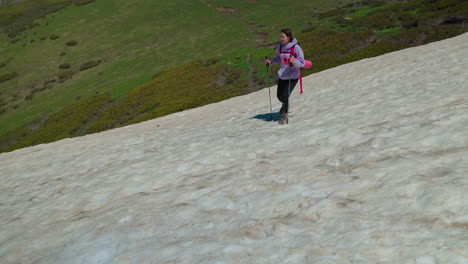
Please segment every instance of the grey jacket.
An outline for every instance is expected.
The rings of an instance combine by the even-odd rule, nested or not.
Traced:
[[[305,65],[304,58],[303,50],[299,45],[296,38],[293,38],[292,42],[291,42],[286,45],[282,43],[279,44],[276,49],[276,57],[271,60],[271,64],[280,64],[281,66],[278,71],[278,75],[280,79],[284,80],[295,79],[299,79],[300,75],[300,68]],[[291,52],[291,47],[294,46],[294,51],[296,55],[296,59],[292,65],[292,67],[288,63],[287,65],[283,63],[283,60],[289,58],[290,54],[287,52]],[[287,53],[281,53],[285,51]]]

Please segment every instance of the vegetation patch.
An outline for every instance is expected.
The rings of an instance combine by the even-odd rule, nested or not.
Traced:
[[[85,63],[80,66],[80,71],[82,71],[95,67],[99,65],[99,61],[97,61],[91,60],[93,61],[89,61]]]
[[[72,78],[72,77],[74,73],[73,71],[63,71],[65,72],[61,72],[58,76],[59,79],[59,83],[65,82],[67,80],[71,78]]]
[[[66,43],[66,45],[71,46],[75,46],[79,43],[77,41],[73,40],[69,41]]]
[[[244,94],[248,92],[247,81],[239,81],[242,74],[241,70],[236,70],[225,64],[219,64],[213,63],[216,59],[204,61],[200,60],[183,65],[162,73],[151,81],[141,86],[134,89],[125,97],[102,114],[98,120],[91,127],[89,132],[96,132],[127,125],[162,116],[172,113],[192,108],[226,99],[238,95]],[[218,79],[226,80],[219,83]]]
[[[20,75],[17,72],[13,72],[11,73],[0,75],[0,83],[5,82],[14,78]]]
[[[69,69],[70,68],[70,64],[68,63],[62,63],[64,64],[60,64],[59,67],[61,69]]]
[[[71,106],[67,107],[60,111],[46,117],[37,119],[27,125],[6,134],[0,137],[0,151],[4,152],[28,146],[55,141],[65,138],[82,135],[80,128],[84,126],[93,119],[93,116],[98,115],[102,109],[113,101],[110,94],[101,94],[96,96],[79,100]]]
[[[80,6],[78,5],[83,5],[91,3],[95,1],[96,0],[75,0],[73,1],[75,5]]]
[[[9,38],[14,38],[25,30],[40,26],[35,20],[44,16],[62,9],[70,5],[70,0],[27,0],[19,5],[15,5],[2,7],[0,11],[0,28]]]

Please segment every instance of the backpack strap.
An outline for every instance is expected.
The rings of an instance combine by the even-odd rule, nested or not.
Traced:
[[[297,56],[295,52],[295,48],[294,47],[299,43],[294,44],[292,47],[291,47],[289,52],[283,52],[280,44],[280,53],[287,54],[291,54],[295,57],[297,58]]]
[[[296,58],[297,58],[297,56],[295,52],[295,47],[297,44],[297,43],[293,45],[290,49],[290,53]]]

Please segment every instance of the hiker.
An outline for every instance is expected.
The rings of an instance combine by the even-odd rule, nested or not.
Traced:
[[[302,48],[299,45],[296,38],[294,38],[292,32],[289,28],[281,29],[281,41],[276,48],[276,57],[271,60],[265,58],[264,63],[273,64],[281,64],[278,74],[279,76],[277,88],[277,97],[282,104],[280,111],[281,118],[279,122],[281,124],[288,124],[289,97],[298,81],[301,76],[301,68],[305,66],[304,56]]]

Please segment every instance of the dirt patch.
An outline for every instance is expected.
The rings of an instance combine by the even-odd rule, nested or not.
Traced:
[[[217,7],[216,9],[219,11],[223,12],[228,15],[233,15],[235,11],[235,9],[230,7]]]
[[[257,42],[261,43],[265,43],[269,36],[269,34],[265,32],[257,32],[256,34]]]
[[[255,46],[258,48],[274,47],[277,47],[275,46],[279,43],[277,42],[270,42],[272,43],[268,43]]]

